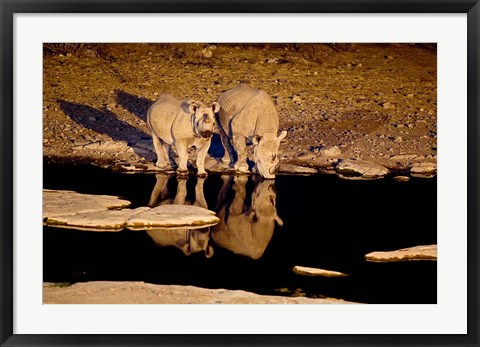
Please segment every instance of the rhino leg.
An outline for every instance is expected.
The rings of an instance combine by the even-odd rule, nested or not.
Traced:
[[[235,193],[234,198],[230,207],[230,213],[233,215],[241,215],[244,211],[244,206],[246,195],[246,185],[248,181],[248,176],[234,176],[234,189]]]
[[[225,163],[229,160],[228,163],[231,164],[234,162],[234,150],[227,135],[220,126],[219,128],[220,136],[223,147],[225,152],[223,158],[220,160]],[[229,159],[227,159],[227,155],[228,157]]]
[[[168,154],[167,149],[164,144],[162,140],[158,138],[155,134],[152,134],[152,137],[155,150],[157,157],[156,166],[162,169],[166,169],[169,167],[168,158]]]
[[[186,183],[187,185],[187,180],[188,179],[184,178],[182,179],[178,179],[177,193],[176,194],[173,204],[176,205],[185,205],[186,198],[187,194],[187,188]]]
[[[154,207],[158,205],[161,203],[167,192],[167,185],[169,177],[169,176],[162,174],[157,174],[156,177],[156,183],[151,195],[148,205],[150,207]]]
[[[237,161],[234,166],[235,169],[241,172],[248,172],[247,156],[246,145],[246,138],[243,136],[235,136],[234,134],[233,139],[233,144],[237,153],[237,157],[238,157]]]
[[[176,146],[176,148],[178,156],[178,165],[177,172],[180,174],[185,173],[189,170],[187,169],[188,155],[188,147],[186,141],[177,141]]]
[[[205,178],[199,177],[196,184],[195,189],[195,199],[194,206],[202,207],[203,208],[208,209],[204,194],[204,184]]]
[[[202,176],[206,176],[207,174],[204,167],[205,159],[207,153],[210,146],[211,141],[207,141],[202,147],[198,149],[197,154],[197,158],[196,162],[198,170],[197,175]]]

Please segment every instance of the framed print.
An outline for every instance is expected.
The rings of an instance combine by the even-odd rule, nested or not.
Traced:
[[[38,345],[241,345],[427,345],[478,346],[478,335],[478,31],[479,1],[300,1],[179,1],[86,1],[2,1],[2,78],[1,213],[2,227],[1,344],[7,346]]]

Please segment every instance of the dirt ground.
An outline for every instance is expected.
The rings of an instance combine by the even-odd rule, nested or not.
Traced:
[[[392,169],[407,170],[415,162],[436,161],[437,95],[436,47],[432,45],[412,44],[173,44],[102,44],[98,45],[85,45],[77,52],[44,50],[43,154],[47,160],[82,160],[112,164],[143,164],[151,162],[156,156],[151,151],[150,135],[145,120],[146,110],[159,95],[166,92],[211,103],[224,91],[242,82],[266,90],[272,97],[279,113],[280,129],[289,131],[287,137],[281,145],[281,162],[317,168],[335,164],[336,159],[353,158],[376,162]],[[341,152],[335,159],[322,157],[320,148],[337,145]],[[123,140],[130,146],[138,146],[127,150],[111,145]]]

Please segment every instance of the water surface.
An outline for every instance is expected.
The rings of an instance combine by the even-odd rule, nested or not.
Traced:
[[[436,262],[371,263],[364,260],[364,255],[373,251],[385,251],[414,246],[436,244],[436,179],[413,179],[408,182],[396,182],[388,178],[375,181],[350,181],[327,175],[305,176],[278,175],[274,181],[245,176],[238,177],[211,175],[204,181],[193,177],[183,180],[161,175],[147,174],[124,174],[86,165],[44,165],[44,188],[74,190],[82,193],[119,195],[133,202],[132,207],[172,203],[204,206],[216,212],[223,222],[209,230],[170,230],[167,234],[161,231],[146,231],[94,232],[44,227],[44,282],[71,282],[102,280],[119,281],[143,281],[151,283],[192,285],[209,288],[242,289],[262,294],[279,295],[305,295],[311,297],[325,296],[366,303],[436,303]],[[338,278],[306,277],[295,274],[291,271],[295,265],[319,268],[343,272],[350,276]]]

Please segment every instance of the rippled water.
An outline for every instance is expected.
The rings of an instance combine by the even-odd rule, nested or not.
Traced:
[[[83,193],[119,195],[132,201],[133,207],[174,203],[200,205],[216,211],[222,222],[213,228],[191,230],[183,229],[143,231],[95,232],[44,227],[44,282],[71,282],[101,280],[124,281],[142,281],[161,284],[182,284],[213,288],[241,289],[263,294],[282,295],[305,295],[311,297],[325,296],[366,303],[436,303],[436,262],[371,263],[364,260],[364,255],[373,251],[385,251],[414,246],[436,244],[436,179],[415,179],[402,183],[387,179],[375,181],[349,181],[326,175],[306,176],[277,176],[275,180],[261,180],[251,176],[229,176],[211,175],[205,180],[192,177],[181,181],[172,176],[148,174],[123,174],[85,165],[44,165],[44,187],[50,189],[68,189]],[[292,268],[297,265],[339,271],[350,276],[337,278],[307,277],[292,273]]]

